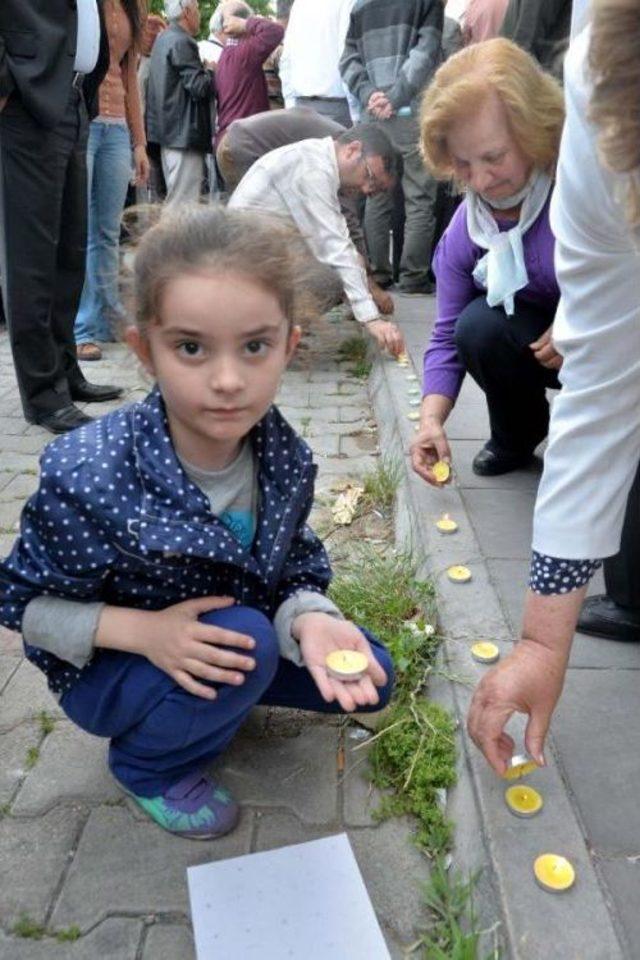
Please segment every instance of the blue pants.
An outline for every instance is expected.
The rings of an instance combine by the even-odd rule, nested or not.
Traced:
[[[157,796],[186,774],[205,765],[224,751],[251,709],[257,704],[280,706],[329,713],[343,712],[338,704],[324,702],[308,670],[280,657],[275,629],[266,616],[249,607],[233,607],[212,612],[200,618],[204,622],[252,636],[257,644],[251,654],[256,662],[255,670],[246,673],[243,685],[214,684],[218,694],[216,700],[210,701],[189,693],[144,657],[119,651],[101,650],[61,701],[64,712],[81,728],[94,735],[111,738],[108,763],[114,776],[130,791],[142,796]],[[378,690],[380,701],[377,706],[360,709],[379,710],[388,703],[393,685],[393,666],[386,648],[367,632],[363,630],[388,678],[387,684]]]
[[[96,119],[90,125],[87,153],[88,198],[89,202],[86,273],[82,295],[75,323],[75,338],[77,343],[116,340],[115,323],[123,318],[124,312],[120,301],[118,289],[120,223],[132,170],[130,134],[127,125],[106,123]]]

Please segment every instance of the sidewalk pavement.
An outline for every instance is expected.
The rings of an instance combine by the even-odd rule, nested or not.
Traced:
[[[185,870],[189,866],[347,831],[393,958],[399,958],[425,921],[420,885],[427,879],[427,861],[411,843],[411,824],[398,819],[377,825],[371,814],[378,802],[362,775],[362,752],[353,755],[352,728],[335,719],[283,710],[256,709],[224,758],[219,776],[241,802],[243,811],[239,826],[228,838],[198,844],[168,835],[130,806],[106,771],[106,742],[83,733],[66,720],[47,690],[43,675],[23,658],[19,636],[0,629],[0,958],[10,960],[188,960],[193,956]],[[336,346],[356,329],[334,314],[320,323],[286,377],[280,395],[281,409],[313,446],[320,469],[318,489],[325,492],[337,479],[360,476],[374,465],[377,448],[366,384],[349,377],[335,359]],[[22,420],[6,333],[0,334],[0,554],[9,552],[24,499],[37,487],[38,455],[51,436]],[[108,345],[104,362],[84,365],[88,379],[127,385],[127,401],[144,396],[147,391],[133,358],[119,345]],[[16,938],[9,933],[21,914],[56,931],[77,925],[81,938],[72,943]],[[57,721],[46,737],[38,716],[43,710]],[[342,745],[346,754],[345,773],[339,772],[338,751]],[[89,407],[94,414],[118,404]]]
[[[443,490],[432,489],[412,473],[407,453],[415,426],[408,418],[407,376],[416,373],[421,380],[422,355],[434,321],[435,298],[396,298],[397,316],[405,334],[413,367],[408,370],[388,360],[377,363],[370,383],[382,449],[404,457],[406,468],[397,515],[401,538],[409,539],[438,585],[440,618],[448,636],[446,672],[459,682],[440,681],[438,694],[458,712],[461,723],[460,781],[448,804],[457,828],[455,862],[465,869],[485,867],[479,891],[483,921],[490,926],[501,920],[502,938],[509,956],[537,960],[551,956],[595,960],[636,960],[640,955],[640,711],[640,646],[577,636],[564,693],[553,723],[548,768],[531,775],[530,784],[542,792],[546,806],[535,820],[514,819],[503,803],[504,784],[491,772],[464,733],[464,719],[470,696],[469,681],[476,682],[484,668],[472,662],[467,650],[472,639],[494,638],[505,654],[519,630],[530,555],[532,513],[542,465],[497,478],[476,478],[471,469],[471,459],[489,436],[484,396],[469,377],[447,426],[453,454],[454,482]],[[562,853],[574,863],[578,875],[574,889],[558,897],[536,887],[532,871],[533,858],[543,852]],[[444,577],[445,568],[454,562],[469,565],[474,577],[469,584],[453,585]],[[446,510],[460,525],[459,534],[442,537],[433,522]],[[591,592],[602,592],[601,575],[592,582]]]

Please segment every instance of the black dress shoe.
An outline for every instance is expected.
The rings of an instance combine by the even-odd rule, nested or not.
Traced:
[[[401,281],[394,286],[394,291],[401,295],[411,296],[416,295],[431,295],[435,290],[435,285],[431,280],[427,280],[420,284],[412,284],[404,283]]]
[[[36,415],[29,421],[41,426],[55,434],[62,434],[91,422],[93,418],[87,415],[70,403],[54,411],[43,412]]]
[[[472,463],[473,472],[480,476],[496,476],[508,473],[526,466],[532,462],[533,458],[532,454],[519,455],[499,453],[485,445],[475,457]]]
[[[69,384],[70,394],[73,401],[86,402],[102,402],[119,398],[123,393],[123,388],[113,385],[94,384],[85,380],[74,384]]]
[[[640,609],[632,609],[621,607],[605,595],[597,595],[586,599],[583,604],[577,626],[577,631],[586,634],[602,638],[628,642],[640,642]]]

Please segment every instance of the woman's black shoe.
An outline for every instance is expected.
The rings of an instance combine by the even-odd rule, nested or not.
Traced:
[[[485,445],[474,458],[472,465],[473,472],[480,476],[497,476],[511,472],[529,465],[533,459],[533,454],[524,454],[515,455],[496,452]]]
[[[583,604],[576,628],[578,632],[606,639],[628,642],[640,642],[640,610],[623,608],[605,595],[597,595],[586,599]]]

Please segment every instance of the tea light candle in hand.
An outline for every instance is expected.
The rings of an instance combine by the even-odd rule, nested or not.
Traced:
[[[327,655],[325,662],[328,674],[336,679],[344,681],[356,681],[361,679],[366,673],[368,666],[368,660],[365,654],[358,651],[347,649],[342,649],[333,651]]]

